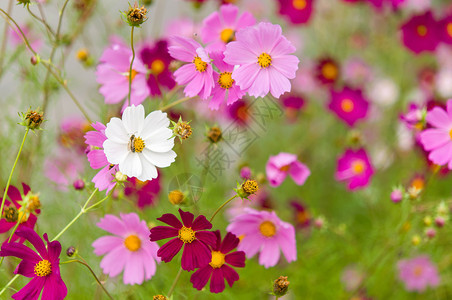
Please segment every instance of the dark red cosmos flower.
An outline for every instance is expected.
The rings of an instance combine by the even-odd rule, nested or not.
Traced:
[[[440,38],[438,30],[438,25],[436,21],[433,16],[431,11],[427,11],[427,12],[421,15],[414,16],[409,20],[401,26],[402,35],[402,39],[405,46],[413,52],[418,54],[424,51],[428,51],[432,52],[436,49],[440,42]]]
[[[305,205],[304,205],[298,201],[295,200],[290,202],[290,204],[294,209],[294,214],[295,224],[296,228],[304,228],[309,227],[309,226],[311,222],[311,217]]]
[[[153,227],[150,231],[150,240],[155,241],[175,237],[160,247],[156,255],[166,262],[170,262],[177,253],[184,247],[182,255],[181,264],[183,270],[190,271],[209,263],[212,257],[208,245],[215,245],[216,237],[214,233],[207,230],[212,228],[212,224],[202,215],[198,216],[193,222],[194,216],[192,213],[183,211],[179,208],[179,213],[182,220],[182,224],[174,214],[165,214],[156,219],[163,222],[171,226],[159,226]]]
[[[169,66],[173,58],[169,55],[167,47],[168,47],[167,41],[161,40],[157,41],[153,47],[145,46],[141,49],[140,56],[142,61],[148,68],[150,72],[147,82],[151,95],[161,95],[160,86],[164,86],[169,89],[171,89],[175,86],[175,82],[169,69]]]
[[[318,63],[316,72],[316,76],[320,83],[325,84],[331,84],[335,83],[338,79],[340,74],[340,69],[338,63],[334,60],[330,58],[322,58],[324,59],[320,59]]]
[[[33,213],[39,214],[41,209],[33,209],[34,212],[24,216],[19,211],[22,206],[18,202],[22,200],[22,196],[20,192],[16,187],[11,185],[8,190],[7,197],[12,201],[5,200],[5,204],[1,220],[0,221],[0,233],[4,233],[8,231],[15,226],[19,218],[22,220],[18,227],[20,229],[26,227],[33,229],[37,220],[37,216]],[[23,195],[27,195],[30,191],[30,187],[22,182]],[[23,243],[25,239],[20,239],[18,235],[14,234],[11,240],[13,242],[19,239],[19,243]],[[3,200],[0,198],[0,202]]]
[[[155,202],[158,198],[159,193],[161,189],[160,178],[160,172],[157,178],[143,182],[134,177],[128,179],[125,185],[124,194],[129,197],[134,197],[137,201],[137,205],[140,209],[144,209],[146,206],[150,206],[155,204]]]
[[[42,239],[35,231],[27,227],[23,227],[15,232],[18,236],[27,240],[33,245],[36,251],[20,243],[6,243],[2,245],[0,252],[0,256],[13,256],[22,259],[14,272],[15,274],[19,274],[32,279],[26,286],[12,296],[13,299],[20,300],[37,300],[42,292],[42,299],[56,300],[60,300],[65,298],[67,294],[67,290],[66,286],[61,278],[59,264],[59,258],[61,251],[61,244],[57,241],[49,242],[47,234],[43,236],[47,244],[47,249]]]
[[[278,0],[279,4],[279,13],[284,16],[293,24],[303,24],[309,21],[312,14],[314,0]]]
[[[289,122],[295,122],[301,110],[305,105],[305,101],[302,95],[292,92],[291,92],[283,94],[280,98],[280,99],[282,103],[285,108],[285,113],[287,118]]]
[[[246,126],[251,120],[251,111],[252,107],[248,105],[248,103],[242,99],[238,100],[232,104],[227,106],[226,109],[227,117],[232,120],[237,122],[238,125],[242,126]]]
[[[225,278],[231,288],[235,281],[239,280],[239,276],[235,270],[228,265],[236,267],[245,267],[245,253],[242,251],[238,251],[230,252],[236,248],[240,240],[233,234],[229,232],[226,235],[223,241],[221,241],[221,235],[219,230],[215,231],[216,241],[215,245],[211,248],[212,258],[210,262],[192,274],[190,281],[196,289],[201,290],[207,283],[210,278],[210,291],[213,293],[221,293],[225,288]]]

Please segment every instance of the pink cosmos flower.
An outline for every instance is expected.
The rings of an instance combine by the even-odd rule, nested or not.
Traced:
[[[422,129],[423,126],[422,121],[423,116],[422,115],[422,108],[420,107],[415,103],[409,103],[408,108],[408,112],[404,114],[400,115],[400,118],[405,125],[408,129]]]
[[[438,165],[443,165],[447,164],[448,168],[452,170],[452,99],[447,100],[447,107],[446,111],[440,107],[435,107],[427,112],[426,122],[433,127],[426,129],[420,133],[420,141],[426,151],[430,152],[428,157],[430,161]]]
[[[148,227],[145,221],[140,219],[136,213],[130,213],[128,214],[120,214],[120,218],[113,215],[105,215],[96,225],[102,229],[112,234],[100,238],[93,242],[94,252],[97,255],[105,255],[100,264],[103,272],[111,277],[116,277],[124,270],[123,279],[124,284],[142,284],[144,280],[149,280],[156,273],[156,263],[161,260],[157,257],[158,244],[148,241]]]
[[[212,258],[210,263],[206,264],[191,275],[190,281],[197,290],[202,290],[209,280],[210,278],[210,291],[213,293],[221,293],[225,288],[224,280],[226,280],[230,287],[232,287],[233,283],[239,279],[239,274],[230,266],[245,268],[245,253],[241,251],[230,252],[236,248],[240,241],[234,234],[228,232],[222,242],[220,231],[216,230],[214,233],[216,237],[216,243],[211,249]]]
[[[282,30],[280,26],[269,23],[262,22],[255,26],[242,29],[236,35],[237,40],[227,44],[224,54],[226,63],[240,66],[233,72],[232,77],[241,89],[256,97],[265,97],[269,92],[278,99],[280,95],[291,90],[291,84],[289,80],[294,78],[298,67],[299,59],[294,55],[289,55],[297,50],[282,34]]]
[[[357,89],[352,89],[348,87],[344,87],[341,91],[337,92],[331,89],[331,96],[328,108],[332,111],[342,120],[350,126],[354,126],[357,121],[366,117],[369,109],[369,102],[365,99],[361,90]]]
[[[314,0],[278,0],[279,4],[279,11],[280,15],[284,16],[290,23],[295,24],[304,24],[308,23],[311,17],[313,8],[313,4]]]
[[[58,147],[57,152],[47,157],[44,163],[44,175],[49,179],[56,184],[58,189],[64,191],[68,190],[68,186],[72,185],[75,180],[79,179],[84,169],[84,162],[82,157],[75,151],[66,148]]]
[[[397,264],[399,278],[405,285],[406,291],[414,291],[423,292],[428,286],[435,287],[439,285],[440,281],[439,275],[436,267],[431,261],[427,255],[421,255],[411,259],[406,259],[400,260]]]
[[[438,29],[437,21],[434,19],[431,11],[427,11],[425,14],[419,15],[414,16],[409,20],[401,26],[402,35],[402,39],[405,46],[413,52],[418,54],[424,51],[434,51],[440,43],[440,38],[437,27]]]
[[[366,187],[369,183],[374,171],[366,152],[363,148],[356,151],[351,149],[347,149],[343,155],[338,159],[337,164],[337,168],[335,176],[336,180],[341,181],[346,181],[348,190],[354,190]]]
[[[129,90],[129,75],[132,79],[130,104],[139,105],[151,94],[147,84],[147,69],[139,56],[135,57],[132,68],[131,74],[129,74],[130,64],[132,57],[132,51],[121,42],[116,40],[112,42],[110,46],[104,51],[100,59],[100,63],[97,68],[96,75],[96,80],[101,86],[99,91],[105,98],[105,103],[110,104],[116,104],[127,98]],[[127,107],[128,101],[125,101],[123,108]]]
[[[171,56],[174,58],[184,62],[188,62],[188,64],[184,65],[174,72],[174,74],[176,81],[179,85],[187,85],[184,90],[185,95],[188,97],[193,97],[198,95],[203,99],[207,99],[211,94],[212,89],[214,85],[213,74],[213,69],[208,55],[204,48],[197,42],[192,39],[176,36],[171,38],[172,44],[168,49]]]
[[[259,263],[267,268],[274,266],[278,263],[280,256],[280,250],[282,252],[289,263],[296,260],[297,254],[295,236],[295,229],[291,224],[284,222],[279,219],[274,211],[269,212],[264,210],[260,212],[246,207],[244,214],[238,216],[232,220],[231,224],[227,227],[227,231],[233,233],[237,236],[244,236],[238,246],[238,250],[244,251],[247,257],[250,258],[260,251],[259,259]]]
[[[164,36],[181,36],[187,38],[194,38],[196,34],[200,31],[199,28],[199,24],[197,24],[190,18],[178,18],[178,19],[170,21],[168,25],[166,27]],[[171,46],[173,45],[171,40],[168,41]]]
[[[43,44],[43,40],[39,39],[35,32],[33,32],[29,26],[25,24],[21,24],[20,26],[23,32],[30,44],[31,48],[35,51],[39,53]],[[9,34],[11,38],[11,42],[13,46],[17,47],[25,43],[24,42],[22,35],[18,31],[11,29],[8,30]]]
[[[206,18],[204,20],[201,29],[201,35],[203,43],[209,44],[207,48],[208,50],[217,51],[224,51],[226,44],[235,40],[235,35],[238,30],[255,24],[255,20],[252,14],[248,12],[245,12],[239,16],[239,10],[237,6],[230,4],[228,5],[222,5],[220,8],[220,12],[215,11]]]
[[[226,100],[226,104],[230,105],[242,98],[245,94],[235,83],[232,77],[234,66],[228,64],[223,61],[224,57],[223,53],[219,52],[211,52],[211,58],[213,59],[214,65],[218,68],[219,72],[218,74],[215,70],[213,74],[215,82],[215,86],[212,91],[212,97],[208,107],[212,110],[218,110],[223,101]]]
[[[308,167],[299,161],[297,159],[297,155],[288,153],[282,152],[277,155],[270,157],[266,165],[266,173],[267,179],[272,187],[276,187],[282,184],[282,183],[289,174],[297,185],[303,185],[310,174],[310,171]]]
[[[158,199],[161,188],[160,177],[160,173],[157,178],[149,181],[143,182],[134,177],[132,178],[128,178],[128,181],[125,183],[124,196],[136,198],[138,208],[143,209],[148,206],[155,205]]]
[[[47,248],[38,234],[28,227],[24,227],[15,232],[19,237],[27,240],[32,244],[36,251],[20,243],[6,243],[2,245],[0,252],[0,256],[4,257],[9,256],[13,256],[22,259],[14,272],[15,274],[19,274],[32,279],[28,284],[11,297],[16,300],[37,300],[42,292],[42,299],[63,300],[67,294],[67,288],[62,279],[60,273],[59,262],[59,258],[61,251],[61,244],[57,241],[49,242],[47,234],[43,236],[47,244]]]

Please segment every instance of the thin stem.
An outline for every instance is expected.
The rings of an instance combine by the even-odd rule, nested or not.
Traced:
[[[49,37],[54,37],[55,35],[49,25],[41,18],[32,12],[29,6],[30,6],[29,2],[27,5],[27,9],[31,16],[41,23],[46,27]]]
[[[37,54],[30,45],[29,41],[28,40],[20,27],[17,23],[7,12],[0,8],[0,12],[2,12],[6,17],[6,19],[9,25],[12,27],[8,20],[8,19],[14,23],[14,24],[20,32],[23,39],[28,49],[35,55]]]
[[[130,106],[131,99],[131,89],[133,77],[132,75],[132,71],[133,63],[135,58],[135,54],[133,38],[134,34],[134,26],[132,26],[131,29],[131,40],[132,58],[130,63],[129,74],[128,79],[129,79],[128,98],[128,106]]]
[[[10,243],[12,238],[12,237],[17,229],[19,225],[22,221],[22,220],[25,215],[25,213],[24,212],[20,218],[19,217],[11,233],[10,234],[9,238],[7,243]],[[5,258],[5,256],[3,256],[0,260],[0,268]]]
[[[170,298],[174,290],[181,275],[182,271],[182,267],[180,267],[178,272],[172,284],[168,293],[167,297]]]
[[[0,208],[0,221],[3,215],[4,204],[5,204],[7,194],[11,181],[13,173],[15,169],[21,153],[27,136],[29,131],[29,128],[27,127],[26,131],[21,144],[14,163],[9,176],[5,189],[2,200]]]
[[[112,189],[108,194],[108,195],[99,201],[90,206],[85,209],[86,213],[87,212],[96,207],[102,203],[110,197],[113,193],[116,187],[116,184]]]
[[[19,278],[19,275],[18,274],[14,276],[3,288],[0,292],[0,295],[2,295],[6,290],[15,280]]]
[[[185,97],[175,101],[159,109],[163,111],[164,111],[177,105],[178,104],[182,103],[191,99],[195,98],[197,96],[192,96],[194,97]]]
[[[212,221],[214,218],[222,208],[230,202],[237,197],[237,194],[236,194],[222,204],[214,213],[211,217],[209,221],[209,222],[213,222]]]
[[[2,42],[0,48],[0,76],[2,75],[3,71],[3,61],[5,57],[6,46],[8,38],[8,22],[6,22],[4,28]],[[11,13],[12,9],[13,0],[10,0],[7,8],[8,14]]]

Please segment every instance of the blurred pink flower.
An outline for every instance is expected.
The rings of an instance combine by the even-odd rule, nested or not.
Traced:
[[[361,148],[361,149],[355,151],[351,149],[347,149],[343,155],[338,159],[337,164],[337,168],[335,176],[336,180],[341,181],[346,181],[348,190],[354,190],[365,187],[369,184],[370,180],[374,173],[374,171],[369,159],[365,150]]]
[[[43,41],[33,32],[29,26],[25,24],[21,24],[20,27],[22,30],[27,39],[30,44],[31,47],[34,51],[39,53],[43,44]],[[24,45],[24,42],[22,36],[19,32],[19,31],[14,30],[9,27],[9,32],[8,30],[9,35],[11,38],[11,44],[16,47],[21,46],[19,45]]]
[[[311,17],[313,9],[314,0],[278,0],[279,6],[279,14],[286,18],[290,23],[298,25],[299,24],[303,24],[308,23]]]
[[[359,58],[352,58],[344,62],[343,68],[343,77],[346,82],[350,84],[357,85],[361,85],[370,81],[372,77],[372,71],[370,66],[366,62]]]
[[[128,197],[132,197],[136,198],[137,205],[141,210],[149,206],[155,205],[158,199],[159,194],[161,189],[161,185],[160,180],[161,174],[157,178],[143,182],[134,177],[128,179],[128,180],[125,184],[124,194]]]
[[[328,108],[336,114],[343,121],[350,126],[354,126],[354,125],[358,120],[366,118],[369,108],[369,102],[365,99],[362,91],[358,89],[352,89],[348,87],[344,87],[341,91],[337,92],[331,89],[331,96]]]
[[[58,142],[64,147],[75,150],[79,153],[83,154],[85,151],[87,146],[85,143],[84,135],[91,127],[89,123],[84,119],[77,116],[64,118],[64,119],[60,125],[60,130],[58,138]]]
[[[406,259],[400,260],[397,264],[399,278],[405,285],[406,291],[414,291],[423,292],[428,286],[435,287],[439,285],[440,281],[439,275],[436,267],[430,260],[428,256],[424,255],[421,255],[411,259]]]
[[[410,50],[416,54],[426,51],[432,52],[436,49],[440,42],[440,36],[438,30],[438,26],[437,22],[434,18],[431,11],[427,11],[425,14],[419,15],[414,16],[406,22],[401,26],[402,36],[402,40],[405,46]]]
[[[357,268],[359,267],[352,265],[348,265],[350,266],[345,267],[341,275],[341,281],[345,287],[345,291],[352,292],[359,288],[362,282],[365,277],[363,272],[362,271]]]
[[[308,167],[299,161],[297,159],[297,155],[288,153],[282,152],[277,155],[270,157],[266,165],[266,173],[267,179],[272,187],[276,187],[282,184],[282,183],[289,174],[297,185],[303,185],[310,174],[310,171]]]
[[[441,39],[441,41],[447,44],[452,44],[452,13],[449,13],[448,15],[439,21],[439,32]]]
[[[57,152],[46,158],[44,165],[44,172],[45,176],[53,182],[57,184],[58,189],[66,191],[68,186],[72,185],[74,181],[80,178],[83,172],[84,168],[84,162],[81,156],[74,151],[65,148],[57,147]]]
[[[197,35],[200,30],[199,29],[199,25],[195,23],[192,19],[188,18],[182,18],[174,20],[173,20],[166,26],[165,35],[167,37],[175,36],[179,36],[187,38],[193,38]],[[172,47],[173,44],[170,38],[169,43]]]

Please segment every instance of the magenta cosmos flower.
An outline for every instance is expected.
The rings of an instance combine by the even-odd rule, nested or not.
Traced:
[[[216,242],[216,237],[214,233],[207,230],[212,228],[212,224],[202,215],[198,216],[193,222],[194,216],[192,213],[183,211],[179,208],[179,213],[182,219],[182,223],[178,220],[176,216],[172,214],[165,214],[157,219],[171,226],[159,226],[153,227],[150,231],[150,241],[156,241],[169,238],[173,238],[158,249],[157,255],[165,262],[170,262],[177,253],[184,247],[181,262],[182,269],[189,271],[202,267],[211,262],[212,256],[208,245],[214,246]]]
[[[147,83],[152,96],[161,95],[161,86],[171,89],[175,86],[175,82],[169,69],[169,64],[173,61],[172,57],[168,54],[168,43],[164,40],[159,40],[151,47],[147,45],[143,46],[140,51],[140,55],[142,62],[146,65],[149,70],[149,75],[147,79]]]
[[[105,215],[96,226],[114,235],[103,236],[92,243],[95,255],[105,255],[100,264],[103,272],[111,277],[115,277],[124,271],[123,278],[124,284],[142,284],[144,280],[149,280],[156,273],[156,262],[161,261],[157,256],[158,244],[148,241],[148,227],[145,221],[140,220],[136,213],[130,213],[128,214],[120,214],[120,218],[113,215]]]
[[[36,251],[20,243],[6,243],[2,245],[0,252],[0,257],[13,256],[22,259],[14,272],[15,274],[19,274],[32,279],[28,284],[11,297],[16,300],[37,300],[42,292],[42,299],[56,300],[60,300],[65,298],[67,294],[67,288],[61,278],[59,264],[59,258],[61,251],[61,244],[57,241],[49,242],[47,234],[43,236],[47,244],[47,248],[37,233],[26,226],[15,232],[18,236],[27,240],[33,245]]]
[[[430,152],[428,157],[430,161],[438,165],[448,165],[448,168],[452,170],[452,99],[447,101],[447,107],[446,111],[439,107],[435,107],[427,112],[426,122],[433,127],[426,129],[420,133],[420,141],[426,151]]]
[[[245,213],[234,218],[226,229],[237,236],[243,236],[238,246],[238,250],[244,251],[249,259],[259,252],[259,263],[267,268],[274,266],[278,263],[280,256],[280,250],[282,252],[289,263],[296,260],[297,255],[295,235],[295,230],[292,224],[284,222],[279,219],[274,211],[258,211],[248,208],[244,208]]]
[[[161,185],[160,180],[161,175],[160,172],[158,177],[152,180],[143,182],[134,177],[130,178],[125,182],[125,186],[124,191],[125,196],[130,197],[136,198],[136,201],[138,208],[143,209],[149,206],[155,205],[159,195],[161,189]]]
[[[368,112],[369,106],[369,102],[365,99],[361,90],[357,89],[352,89],[348,87],[344,87],[341,91],[337,92],[331,89],[331,96],[328,108],[336,114],[343,121],[350,126],[354,126],[354,125],[358,120],[366,118]]]
[[[236,35],[236,41],[231,42],[227,45],[224,53],[225,57],[224,61],[229,64],[240,66],[232,73],[232,78],[241,89],[256,97],[264,97],[270,92],[274,97],[279,98],[279,96],[291,90],[291,84],[289,80],[294,78],[298,67],[299,59],[294,55],[289,55],[297,50],[282,34],[282,30],[280,26],[269,23],[262,22],[255,26],[242,29]]]
[[[213,293],[221,293],[225,288],[225,278],[231,288],[235,281],[239,280],[239,274],[230,266],[237,267],[245,267],[245,253],[241,251],[230,252],[236,248],[240,241],[234,234],[228,232],[222,242],[221,237],[220,230],[216,230],[214,233],[216,237],[216,243],[211,249],[211,253],[212,257],[211,262],[202,267],[192,274],[190,281],[195,289],[202,290],[209,280],[210,278],[210,291]]]
[[[211,55],[215,66],[218,68],[219,72],[214,72],[213,74],[215,82],[215,86],[212,91],[212,97],[209,104],[209,108],[212,110],[218,110],[221,104],[226,100],[226,104],[230,105],[242,98],[245,94],[235,83],[232,77],[234,66],[228,64],[223,61],[224,57],[223,53],[219,52],[212,52]]]
[[[330,58],[324,58],[319,60],[317,67],[316,74],[317,79],[323,84],[333,84],[338,80],[340,73],[340,68],[337,62],[334,60]]]
[[[282,152],[277,155],[270,157],[266,165],[266,173],[267,179],[272,187],[276,187],[282,184],[282,183],[289,174],[297,185],[303,185],[310,174],[310,171],[308,167],[299,161],[297,159],[297,155],[288,153]]]
[[[439,32],[441,39],[441,41],[447,44],[452,44],[452,14],[450,14],[445,17],[439,22]]]
[[[238,30],[255,24],[255,20],[251,13],[245,12],[239,16],[239,11],[238,7],[231,4],[227,5],[222,5],[219,12],[215,11],[206,18],[204,20],[201,29],[201,35],[203,43],[209,44],[207,48],[208,50],[217,51],[224,51],[226,44],[235,40],[235,35]]]
[[[440,37],[438,31],[438,24],[434,19],[431,11],[428,11],[421,15],[414,16],[409,20],[401,26],[402,34],[402,39],[405,46],[412,51],[417,54],[418,54],[424,51],[434,51],[440,43]]]
[[[211,94],[212,89],[214,85],[213,74],[213,70],[209,56],[203,47],[197,42],[191,39],[176,36],[171,38],[172,45],[168,49],[171,56],[176,59],[188,63],[174,72],[174,74],[176,81],[179,85],[187,85],[184,90],[185,95],[188,97],[193,97],[198,95],[203,99],[207,99]]]
[[[411,259],[405,259],[401,260],[397,263],[397,267],[399,272],[399,279],[404,282],[406,290],[410,291],[414,291],[423,292],[428,286],[433,287],[439,286],[440,280],[436,266],[431,262],[428,256],[425,255],[421,255]]]
[[[363,148],[356,151],[351,149],[347,149],[343,155],[338,159],[337,164],[337,168],[335,176],[337,180],[341,181],[345,181],[349,190],[355,190],[361,188],[366,187],[369,183],[374,171],[366,152]]]
[[[119,41],[114,41],[103,53],[100,59],[100,63],[97,68],[96,75],[96,80],[101,86],[99,91],[105,98],[105,103],[110,104],[116,104],[127,98],[129,90],[129,75],[132,79],[130,104],[138,105],[143,102],[150,93],[146,80],[147,69],[144,65],[139,56],[135,57],[132,68],[131,74],[129,74],[130,64],[132,57],[132,51],[126,46]],[[127,101],[125,101],[123,109],[127,106]]]
[[[279,4],[279,13],[287,19],[290,23],[295,24],[303,24],[308,23],[312,14],[314,0],[278,0]]]
[[[119,170],[118,165],[113,165],[109,163],[103,149],[103,144],[107,139],[105,132],[106,126],[100,122],[92,123],[92,127],[96,130],[87,132],[85,136],[86,144],[89,145],[89,149],[87,155],[91,168],[96,169],[101,169],[94,177],[92,181],[95,183],[95,187],[99,189],[100,191],[107,190],[107,193],[117,184],[113,181],[115,177],[116,172]]]
[[[311,216],[307,208],[304,204],[297,200],[294,200],[290,202],[290,204],[294,212],[294,221],[297,229],[298,228],[306,228],[310,226],[311,222]]]

